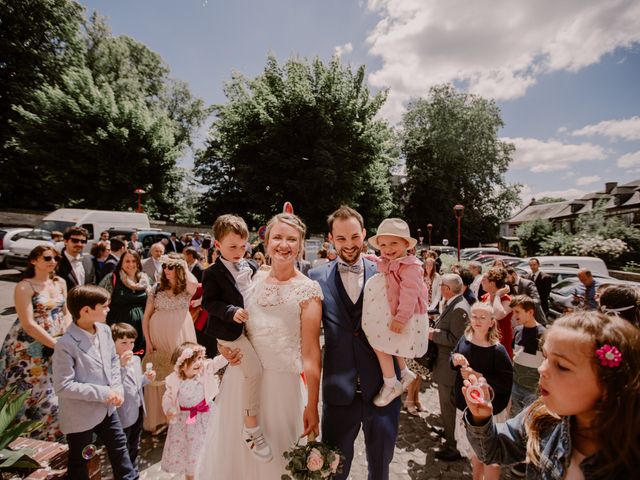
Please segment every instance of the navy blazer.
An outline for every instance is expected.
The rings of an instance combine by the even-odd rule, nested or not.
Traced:
[[[324,331],[325,349],[323,365],[322,387],[323,401],[331,405],[348,405],[353,402],[359,380],[363,399],[370,402],[382,385],[382,375],[378,360],[361,327],[361,318],[353,322],[339,293],[336,281],[337,262],[328,262],[309,271],[309,277],[319,282],[324,296],[322,319]],[[376,265],[371,261],[364,259],[365,272],[364,283],[376,273]]]
[[[202,276],[202,286],[203,292],[202,305],[209,315],[204,331],[208,335],[221,340],[234,341],[242,334],[244,325],[234,321],[233,317],[238,309],[244,308],[244,300],[236,285],[235,279],[219,257],[214,264],[205,270]],[[253,260],[247,260],[254,274],[257,270],[257,265]]]

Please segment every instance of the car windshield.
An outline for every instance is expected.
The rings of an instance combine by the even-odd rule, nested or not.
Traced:
[[[57,231],[64,232],[68,228],[76,224],[73,222],[63,221],[49,220],[45,220],[35,228],[35,229],[50,231],[48,232]]]
[[[47,230],[35,229],[31,231],[30,231],[26,237],[25,238],[37,240],[40,240],[51,241],[51,232]]]

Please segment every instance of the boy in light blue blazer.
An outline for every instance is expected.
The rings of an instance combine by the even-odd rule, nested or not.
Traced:
[[[68,478],[72,480],[89,480],[85,447],[92,444],[94,433],[105,443],[115,479],[131,480],[139,478],[138,470],[133,466],[128,453],[126,437],[115,409],[123,403],[123,390],[120,372],[120,364],[109,327],[104,324],[108,311],[109,293],[96,285],[76,286],[68,292],[67,305],[74,321],[56,344],[53,356],[53,376],[54,388],[59,400],[59,419],[61,430],[66,436],[69,447]]]
[[[153,381],[157,374],[152,368],[152,364],[148,364],[149,368],[143,374],[140,356],[134,355],[133,348],[138,335],[136,330],[132,325],[125,323],[117,323],[111,326],[112,336],[117,354],[120,360],[120,371],[124,394],[124,402],[117,410],[124,432],[127,438],[127,445],[130,459],[133,465],[137,467],[137,461],[140,445],[145,409],[143,394],[143,386]]]

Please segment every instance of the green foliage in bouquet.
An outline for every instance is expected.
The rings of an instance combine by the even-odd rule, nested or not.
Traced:
[[[27,399],[30,395],[30,390],[20,393],[14,388],[9,388],[0,395],[0,471],[9,468],[39,468],[40,464],[29,456],[35,453],[29,449],[22,449],[14,451],[7,448],[9,444],[22,435],[38,428],[42,426],[43,422],[33,420],[25,422],[18,422],[15,418],[22,408]]]
[[[287,461],[286,470],[291,473],[281,475],[281,480],[316,480],[327,479],[338,473],[341,473],[344,463],[344,457],[338,449],[334,449],[321,442],[314,441],[310,441],[305,445],[301,445],[297,444],[289,450],[282,454]]]

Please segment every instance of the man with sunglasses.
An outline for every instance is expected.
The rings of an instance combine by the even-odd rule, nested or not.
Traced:
[[[57,275],[63,278],[67,285],[67,291],[78,285],[96,284],[96,278],[92,260],[90,256],[83,256],[82,253],[89,236],[88,231],[82,227],[74,226],[69,228],[63,233],[64,247],[61,256],[56,268]]]

